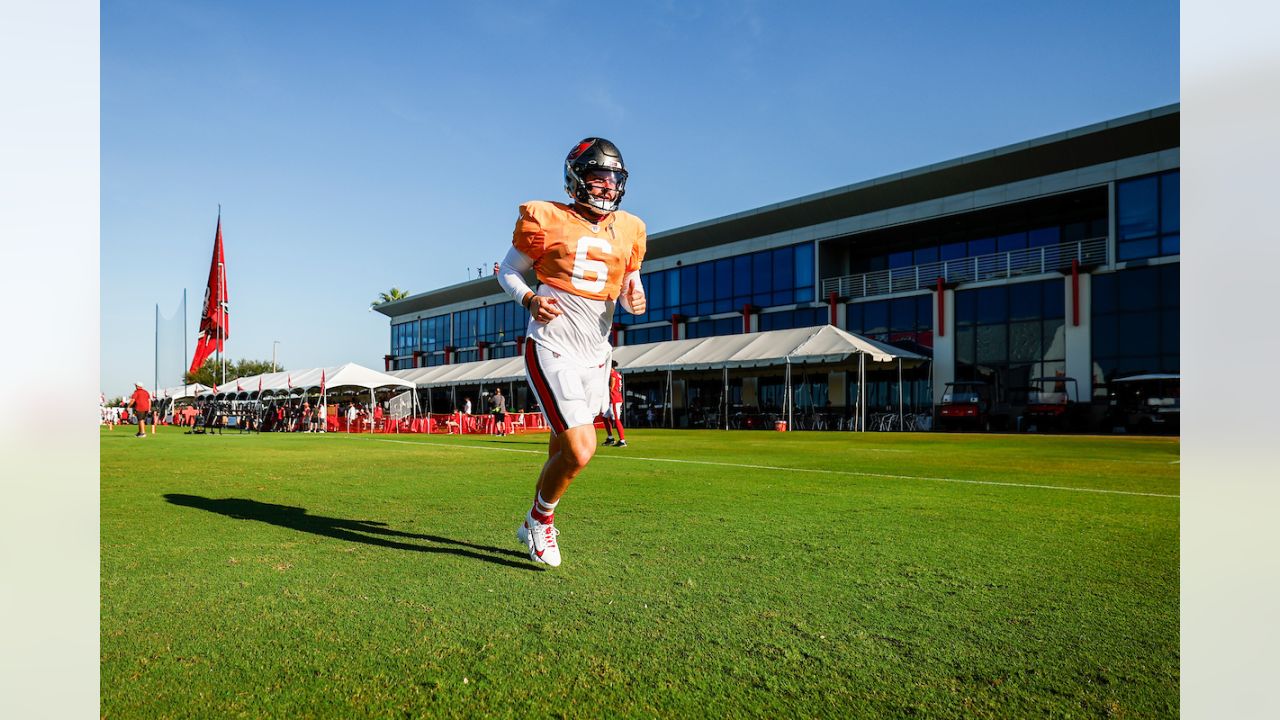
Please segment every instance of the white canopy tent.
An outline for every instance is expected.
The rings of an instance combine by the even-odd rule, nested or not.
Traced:
[[[321,399],[321,405],[327,405],[327,395],[329,391],[340,388],[360,388],[368,391],[371,404],[376,404],[375,390],[383,388],[396,387],[414,389],[413,383],[392,375],[352,363],[346,363],[338,366],[269,373],[233,379],[218,388],[220,393],[257,393],[261,389],[258,399],[269,394],[280,393],[288,394],[321,388],[322,380],[326,395]],[[210,393],[213,388],[206,388]]]
[[[729,369],[786,366],[785,392],[788,420],[792,420],[791,365],[796,364],[838,364],[857,358],[859,362],[859,386],[864,396],[859,404],[862,413],[861,426],[865,427],[865,386],[866,360],[880,364],[897,363],[898,367],[919,365],[931,358],[845,331],[830,325],[642,344],[616,348],[612,354],[621,371],[632,373],[667,373],[669,395],[671,391],[671,374],[676,371],[723,370],[727,388]],[[525,378],[524,358],[512,357],[473,362],[396,371],[389,374],[422,389],[519,381]],[[902,386],[899,382],[899,406],[902,413]]]
[[[159,389],[155,394],[155,398],[161,400],[175,400],[193,398],[199,395],[208,393],[212,388],[199,383],[182,385]]]

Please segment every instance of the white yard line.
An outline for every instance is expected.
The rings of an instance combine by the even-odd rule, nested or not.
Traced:
[[[882,478],[887,479],[941,482],[980,485],[1026,488],[1104,494],[1168,498],[1179,499],[1180,495],[1023,483],[986,481],[954,478],[904,475],[853,471],[814,469],[739,463],[647,457],[633,455],[606,454],[595,456],[599,458],[685,464],[818,474]],[[463,449],[545,455],[546,450],[489,447],[430,441],[413,441],[357,436],[350,436],[378,442]]]

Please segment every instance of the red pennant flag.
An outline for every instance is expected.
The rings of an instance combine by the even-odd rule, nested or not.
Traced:
[[[261,394],[262,390],[262,379],[260,375],[258,386],[258,393]]]
[[[215,395],[219,392],[216,382],[214,382],[212,386],[212,390]]]
[[[325,392],[326,382],[325,372],[322,368],[322,376],[320,386],[320,394],[323,398]]]
[[[223,352],[223,341],[229,337],[228,296],[227,291],[223,242],[219,215],[209,276],[204,305],[199,327],[197,345],[189,371],[194,373],[214,351]]]
[[[236,383],[237,388],[237,392],[243,392],[243,389],[241,383],[239,379],[237,379],[237,385]]]
[[[291,374],[287,375],[287,380],[288,388],[292,390]]]

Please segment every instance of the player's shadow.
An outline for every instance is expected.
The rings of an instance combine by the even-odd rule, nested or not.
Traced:
[[[170,493],[163,496],[169,503],[217,513],[236,519],[254,520],[298,531],[346,541],[417,552],[452,554],[524,570],[540,570],[527,562],[519,562],[508,558],[527,560],[527,555],[518,551],[470,543],[439,536],[398,531],[386,527],[386,523],[369,520],[356,520],[310,515],[305,508],[281,505],[240,498],[215,499],[183,494]],[[436,545],[424,545],[392,538],[428,541]]]

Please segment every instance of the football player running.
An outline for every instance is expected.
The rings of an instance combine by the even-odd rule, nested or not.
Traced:
[[[531,560],[554,567],[561,562],[553,511],[571,482],[589,462],[597,449],[594,419],[607,404],[611,349],[608,339],[617,302],[634,315],[646,312],[646,299],[639,272],[646,248],[646,227],[639,218],[618,209],[628,176],[621,154],[611,141],[591,136],[574,145],[564,163],[564,181],[571,203],[533,201],[520,206],[511,249],[500,265],[499,281],[505,291],[531,314],[525,346],[526,373],[551,429],[547,459],[539,474],[533,504],[517,531],[517,539],[527,546]],[[540,284],[536,291],[526,286],[522,275],[532,267]]]

